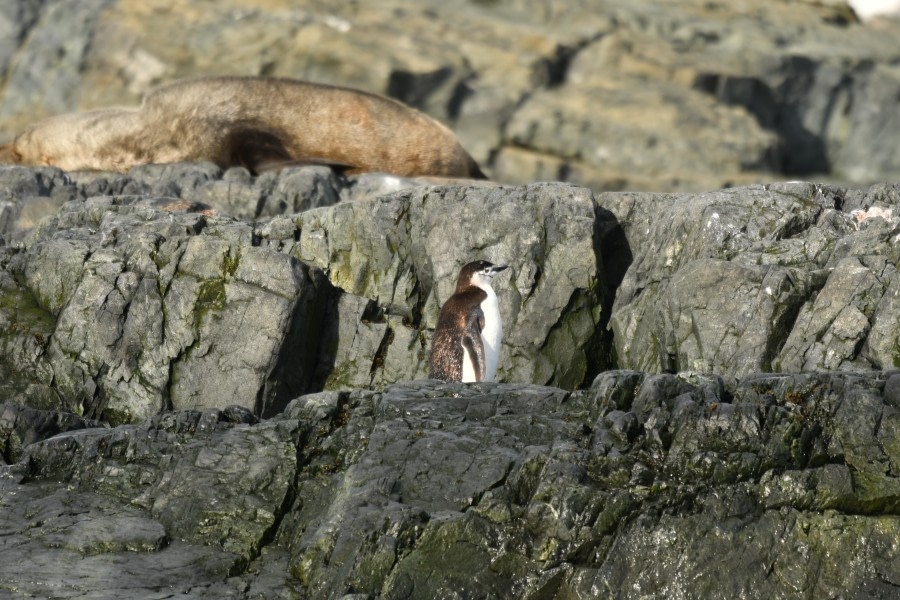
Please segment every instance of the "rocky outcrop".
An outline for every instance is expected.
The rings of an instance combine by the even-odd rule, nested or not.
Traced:
[[[12,404],[1,404],[0,409],[0,458],[3,464],[12,464],[21,459],[24,448],[35,442],[72,430],[103,427],[101,422],[80,417],[71,413],[43,411]]]
[[[73,431],[28,446],[20,463],[3,469],[4,536],[0,537],[0,554],[17,560],[0,560],[0,588],[25,596],[52,589],[55,597],[158,597],[160,589],[199,598],[432,597],[450,591],[464,598],[662,598],[729,593],[749,597],[894,597],[900,584],[898,544],[900,505],[900,374],[755,375],[732,387],[716,377],[609,371],[582,392],[518,384],[449,385],[412,381],[383,391],[327,392],[300,397],[276,418],[258,422],[240,407],[169,413],[131,426]]]
[[[166,409],[204,408],[240,404],[260,414],[274,414],[296,395],[313,390],[382,385],[425,375],[430,338],[442,301],[450,295],[458,266],[474,254],[518,264],[499,284],[506,327],[503,378],[576,387],[597,370],[608,336],[600,326],[603,289],[597,209],[588,190],[561,184],[543,184],[522,188],[421,186],[386,196],[250,222],[229,218],[192,199],[201,198],[226,209],[235,198],[249,198],[257,216],[262,205],[291,211],[320,182],[330,198],[356,193],[374,178],[360,178],[336,192],[337,178],[318,169],[289,171],[242,182],[232,172],[211,174],[207,165],[145,168],[121,178],[66,179],[59,171],[12,168],[4,173],[13,181],[41,180],[44,194],[73,198],[29,232],[11,231],[15,243],[2,253],[4,346],[0,362],[7,394],[30,406],[67,410],[117,423],[144,419]],[[20,205],[31,205],[32,199],[19,194]]]
[[[497,181],[568,180],[588,185],[437,182],[373,174],[343,177],[323,168],[294,168],[260,175],[203,164],[149,165],[121,174],[0,167],[0,595],[69,598],[379,598],[460,597],[549,599],[609,597],[894,598],[900,588],[900,273],[900,185],[772,183],[783,174],[825,172],[832,182],[897,179],[897,92],[896,22],[859,23],[842,0],[799,2],[558,3],[536,2],[269,2],[253,8],[238,0],[199,5],[163,0],[152,7],[121,0],[13,0],[0,10],[0,137],[45,114],[136,101],[152,86],[178,77],[226,73],[301,77],[388,93],[447,121]],[[495,280],[505,332],[496,384],[453,385],[424,380],[431,333],[460,266],[476,257],[512,265]]]
[[[636,256],[617,293],[611,319],[620,366],[658,371],[696,370],[742,376],[758,371],[862,370],[900,368],[897,333],[900,328],[896,309],[900,197],[897,186],[876,186],[866,192],[795,183],[730,190],[693,196],[601,195],[597,201],[617,214]]]
[[[396,0],[371,5],[348,0],[327,3],[274,0],[259,6],[236,0],[197,5],[176,0],[157,1],[154,10],[123,0],[48,1],[10,0],[0,10],[0,30],[9,33],[0,44],[0,141],[37,118],[78,109],[137,103],[150,88],[179,78],[225,74],[283,76],[357,87],[397,97],[448,123],[489,175],[500,181],[568,180],[599,190],[697,191],[814,174],[857,185],[900,178],[895,140],[900,136],[900,116],[882,107],[894,106],[900,89],[898,22],[880,21],[862,25],[844,0],[789,2],[774,0],[711,3],[701,0],[660,3],[631,1],[550,3],[528,0],[411,2]]]
[[[12,401],[46,409],[65,410],[115,423],[145,419],[165,409],[198,409],[239,404],[262,415],[273,415],[299,394],[326,389],[373,388],[426,376],[430,338],[442,301],[450,296],[458,267],[475,255],[514,266],[496,281],[505,330],[498,379],[577,389],[611,366],[657,372],[701,371],[739,379],[757,372],[860,371],[900,368],[900,323],[897,309],[900,195],[897,186],[883,185],[864,191],[803,183],[756,186],[703,194],[592,193],[566,184],[439,186],[382,176],[342,179],[321,168],[295,169],[253,178],[240,168],[224,172],[203,164],[140,168],[124,176],[66,175],[51,169],[8,168],[0,172],[16,200],[7,202],[10,244],[1,253],[3,343],[0,354],[3,388]],[[64,202],[59,212],[25,231],[23,213]],[[227,217],[232,209],[247,220]],[[293,213],[309,204],[321,207]]]

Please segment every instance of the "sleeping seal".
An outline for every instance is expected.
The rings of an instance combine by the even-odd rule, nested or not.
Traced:
[[[70,171],[81,170],[125,171],[139,164],[210,160],[223,168],[241,165],[255,172],[289,165],[323,164],[351,172],[378,171],[404,176],[437,176],[484,179],[483,173],[447,127],[421,112],[390,98],[357,90],[285,79],[257,77],[216,77],[179,81],[149,93],[138,108],[110,108],[60,115],[37,122],[0,150],[0,160],[28,165],[49,165]]]

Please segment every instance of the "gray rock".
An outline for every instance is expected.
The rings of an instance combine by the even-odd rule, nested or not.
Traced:
[[[539,184],[525,187],[425,185],[423,181],[369,175],[341,181],[318,169],[285,171],[253,178],[237,169],[224,175],[211,165],[174,165],[142,169],[118,179],[65,179],[59,171],[10,169],[7,196],[13,204],[58,193],[72,198],[60,210],[28,230],[11,229],[12,245],[0,251],[0,317],[7,335],[0,362],[2,387],[13,401],[40,408],[68,410],[114,422],[138,420],[169,408],[201,408],[238,403],[264,414],[275,414],[290,398],[314,390],[376,387],[425,376],[431,333],[441,304],[451,292],[459,266],[477,256],[513,265],[497,283],[505,332],[499,372],[500,379],[579,388],[600,371],[614,366],[659,372],[698,371],[739,378],[758,371],[860,370],[897,368],[896,247],[900,194],[889,184],[858,191],[805,183],[775,184],[701,194],[669,195],[628,193],[593,196],[588,190],[562,184]],[[272,201],[287,210],[337,183],[347,202],[248,222],[233,221],[189,198],[223,184],[253,191],[252,215]],[[91,191],[128,188],[141,194],[90,196]],[[413,186],[374,199],[364,195],[407,185]]]
[[[41,0],[8,2],[0,6],[0,76],[5,77],[10,65],[11,60],[27,31],[33,26],[41,8]]]
[[[204,164],[143,166],[128,173],[66,173],[50,168],[0,168],[0,396],[0,595],[68,598],[389,598],[804,597],[893,598],[900,583],[900,480],[900,275],[900,187],[886,182],[864,190],[807,183],[775,183],[696,194],[603,193],[557,183],[502,188],[295,167],[261,175]],[[708,189],[817,171],[850,182],[897,179],[897,88],[896,24],[859,26],[843,2],[636,3],[458,2],[293,4],[290,10],[214,5],[137,13],[130,3],[12,0],[0,9],[0,137],[47,113],[136,102],[157,81],[218,72],[299,76],[392,94],[448,122],[496,179],[569,179],[603,189]],[[410,380],[425,376],[431,329],[461,265],[476,256],[513,264],[497,283],[505,329],[499,377],[514,384],[454,385]]]
[[[593,360],[602,335],[599,325],[603,281],[597,225],[591,194],[583,188],[553,184],[540,184],[521,188],[463,187],[421,187],[364,203],[343,203],[331,208],[307,211],[294,217],[299,239],[288,251],[302,261],[327,270],[332,284],[348,293],[375,301],[387,315],[397,317],[393,325],[388,318],[388,328],[392,333],[383,370],[373,381],[391,382],[386,373],[393,371],[413,378],[426,375],[424,344],[415,331],[433,330],[441,304],[451,295],[460,266],[478,256],[513,267],[498,278],[494,286],[498,293],[505,332],[498,377],[502,379],[556,384],[568,387],[579,385],[597,365]],[[360,347],[368,352],[377,342],[373,339]],[[390,358],[399,345],[401,349],[396,363]],[[372,354],[361,357],[368,364]],[[403,367],[412,360],[415,368]]]
[[[656,371],[697,370],[738,377],[758,371],[782,370],[793,372],[826,369],[857,370],[896,368],[896,320],[892,288],[896,275],[896,245],[900,208],[894,187],[877,186],[865,192],[800,183],[731,189],[699,195],[602,194],[596,200],[619,218],[634,258],[619,287],[610,318],[619,366]]]
[[[220,407],[236,402],[266,415],[276,412],[291,398],[314,389],[385,385],[426,375],[430,336],[442,301],[450,295],[459,267],[476,255],[513,264],[513,274],[498,284],[506,331],[501,377],[576,387],[600,368],[610,340],[598,323],[607,288],[597,267],[601,260],[601,229],[612,223],[610,212],[597,213],[590,191],[562,184],[521,188],[421,186],[370,201],[363,199],[262,221],[255,227],[208,212],[182,212],[186,205],[154,193],[196,198],[197,191],[224,181],[212,166],[174,165],[137,169],[125,177],[142,195],[85,196],[98,179],[69,185],[75,198],[23,236],[5,260],[7,327],[14,343],[4,354],[10,392],[39,407],[67,410],[117,423],[143,419],[165,409]],[[302,170],[278,174],[268,200],[292,190],[301,198],[306,192]],[[321,181],[321,170],[304,172]],[[448,222],[448,211],[460,215]]]
[[[751,597],[893,597],[900,574],[896,544],[900,415],[894,405],[897,373],[754,375],[732,385],[717,377],[612,371],[599,375],[590,389],[573,392],[531,385],[410,382],[375,391],[327,392],[299,397],[278,417],[258,423],[242,409],[172,412],[135,425],[73,431],[29,445],[20,463],[2,469],[4,521],[0,558],[14,554],[21,560],[0,560],[0,588],[27,595],[51,585],[61,597],[113,598],[127,588],[134,598],[189,589],[194,597],[431,597],[450,589],[461,597],[596,597],[615,589],[622,598],[741,594]],[[117,578],[99,569],[100,559],[117,563]],[[40,582],[19,565],[41,566]]]
[[[8,328],[32,335],[16,337],[18,350],[7,353],[10,372],[25,368],[30,387],[38,387],[42,397],[57,395],[56,405],[41,404],[98,416],[115,423],[148,417],[168,407],[197,408],[238,403],[266,414],[309,385],[315,371],[324,294],[315,290],[328,285],[320,275],[286,255],[254,247],[252,230],[248,225],[204,215],[159,211],[125,199],[99,197],[68,204],[27,242],[27,250],[9,257]],[[308,339],[301,349],[293,346]]]
[[[101,13],[110,5],[110,0],[82,0],[75,2],[12,0],[3,9],[3,21],[12,36],[3,38],[5,47],[0,51],[6,85],[0,109],[0,119],[23,127],[36,118],[70,111],[77,104],[82,82],[81,70],[90,51],[92,38],[96,35]]]
[[[180,163],[156,165],[143,165],[131,169],[123,179],[128,183],[114,183],[114,185],[131,186],[135,193],[143,195],[182,198],[207,183],[222,178],[222,170],[217,166],[211,163]]]
[[[86,428],[103,427],[101,422],[82,418],[70,413],[65,413],[37,410],[11,404],[1,404],[0,409],[0,456],[7,464],[17,462],[21,457],[24,447],[66,431]]]
[[[342,177],[326,167],[293,167],[265,173],[256,178],[241,166],[224,171],[211,163],[176,163],[163,165],[148,165],[137,167],[125,174],[102,172],[78,172],[66,173],[54,168],[0,167],[0,231],[14,244],[19,244],[42,219],[54,215],[66,201],[106,196],[127,197],[129,202],[176,212],[200,212],[250,221],[267,221],[275,216],[288,215],[314,208],[332,205],[340,201],[362,201],[406,189],[434,185],[428,178],[405,178],[369,173]]]
[[[17,484],[4,474],[0,486],[3,490],[4,532],[22,532],[14,536],[4,535],[0,547],[3,566],[0,570],[0,590],[12,596],[46,597],[49,589],[55,598],[89,598],[95,600],[129,597],[144,600],[160,600],[175,594],[194,593],[224,579],[237,558],[222,551],[169,538],[163,526],[140,509],[98,494],[68,491],[57,484]],[[8,502],[6,497],[28,498],[28,503]]]
[[[690,187],[699,189],[720,187],[722,173],[775,170],[776,165],[770,163],[776,136],[760,129],[753,116],[722,106],[696,90],[687,90],[676,84],[646,83],[603,76],[600,82],[567,83],[559,88],[542,90],[530,96],[513,115],[506,127],[506,145],[498,156],[495,172],[500,181],[524,182],[535,178],[553,180],[571,179],[596,190],[634,189],[680,189],[690,178]],[[647,116],[655,104],[657,108],[655,119]],[[721,151],[710,152],[710,147],[721,144]],[[696,110],[697,118],[684,118]],[[579,60],[589,61],[595,57],[580,57]]]
[[[19,239],[34,227],[42,217],[53,214],[67,201],[77,197],[77,190],[63,172],[54,168],[30,168],[15,166],[0,166],[0,233],[12,242]]]
[[[564,179],[602,191],[623,189],[696,191],[787,178],[822,176],[860,186],[898,178],[900,163],[894,150],[900,116],[881,107],[892,106],[900,89],[896,20],[861,24],[845,1],[789,2],[766,0],[711,5],[703,0],[683,0],[661,7],[653,3],[580,1],[550,6],[545,1],[497,0],[489,2],[388,0],[375,8],[342,1],[325,7],[315,2],[294,2],[290,7],[213,4],[148,13],[121,0],[8,0],[0,16],[0,138],[3,142],[38,117],[80,109],[136,104],[154,86],[181,78],[220,74],[286,76],[355,87],[396,97],[449,124],[488,173],[509,184]],[[216,183],[220,193],[243,203],[255,191]]]
[[[207,597],[235,597],[224,592],[229,574],[253,556],[279,516],[274,510],[289,493],[297,457],[292,426],[281,423],[245,428],[256,419],[236,408],[223,411],[192,412],[165,415],[132,428],[86,431],[84,436],[65,434],[31,446],[28,461],[40,476],[72,481],[81,491],[54,484],[24,484],[16,468],[8,469],[2,480],[6,531],[24,528],[24,535],[14,539],[5,536],[0,552],[5,557],[19,552],[19,560],[3,560],[0,588],[33,594],[49,586],[59,589],[59,597],[114,597],[159,598],[172,593],[202,593],[209,586]],[[30,498],[27,503],[6,501],[25,494]],[[204,499],[193,495],[201,488],[209,493]],[[125,479],[134,482],[134,487],[118,487]],[[41,568],[42,579],[34,580],[34,568]],[[109,564],[117,564],[114,574],[109,571]],[[224,488],[233,488],[234,494],[223,493]]]
[[[777,369],[791,372],[821,369],[838,369],[858,355],[860,342],[869,334],[870,320],[874,314],[878,303],[885,295],[884,287],[875,275],[854,256],[840,260],[813,302],[805,304],[776,362]],[[878,363],[879,367],[891,367]]]

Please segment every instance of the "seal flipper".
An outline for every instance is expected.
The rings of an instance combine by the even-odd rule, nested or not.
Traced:
[[[0,145],[0,164],[21,164],[22,158],[20,154],[15,150],[14,141],[6,144]]]
[[[234,128],[226,134],[223,155],[224,168],[232,166],[243,166],[255,174],[295,166],[327,166],[341,174],[357,167],[339,161],[313,156],[292,156],[277,132],[251,125]]]
[[[261,161],[251,170],[258,174],[264,172],[278,170],[294,166],[325,166],[330,168],[338,174],[341,175],[358,168],[356,166],[329,159],[314,157],[304,157],[296,159],[280,160]]]

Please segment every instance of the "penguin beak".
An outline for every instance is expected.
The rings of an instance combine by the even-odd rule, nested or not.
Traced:
[[[493,265],[491,268],[491,275],[493,276],[502,271],[508,268],[508,265]]]

